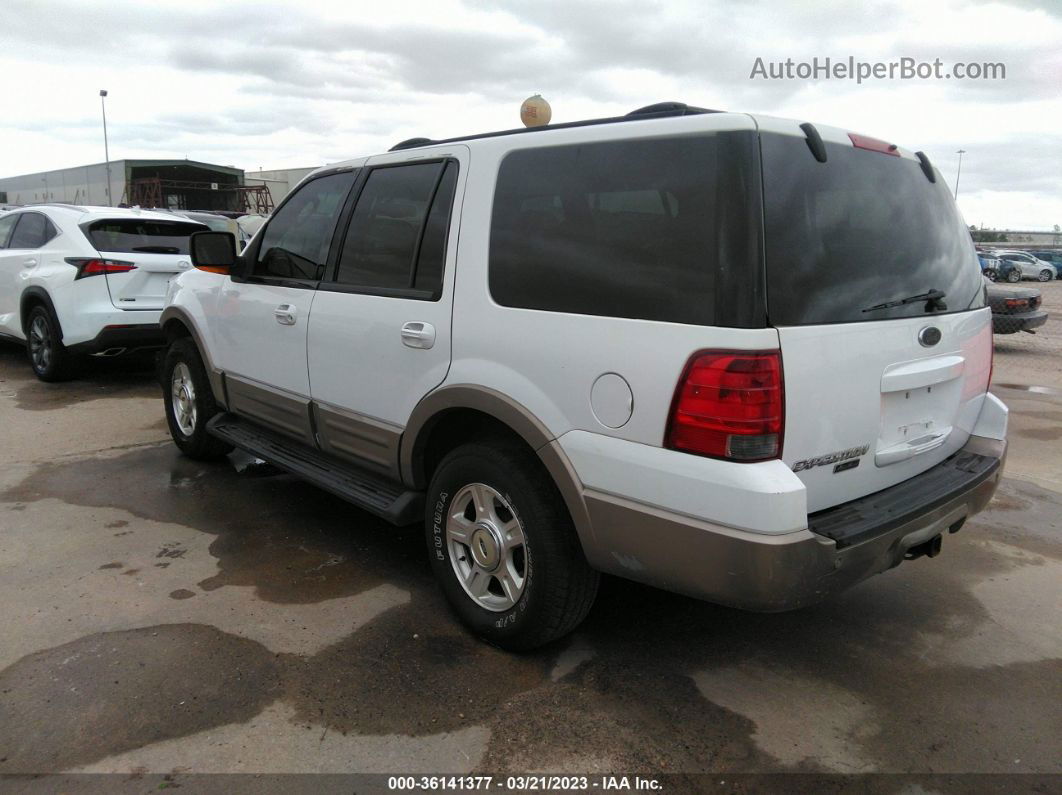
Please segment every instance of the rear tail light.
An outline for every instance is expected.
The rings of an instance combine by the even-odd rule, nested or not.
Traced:
[[[705,456],[747,462],[778,458],[781,454],[784,419],[784,393],[780,351],[758,352],[734,351],[702,351],[691,356],[676,390],[665,438],[665,447]]]
[[[1029,307],[1030,303],[1030,300],[1025,298],[1019,299],[1006,299],[1005,302],[1006,307],[1012,309]]]
[[[86,258],[68,257],[64,260],[78,269],[75,279],[79,279],[97,275],[112,273],[124,273],[136,269],[135,263],[116,260],[99,258]]]

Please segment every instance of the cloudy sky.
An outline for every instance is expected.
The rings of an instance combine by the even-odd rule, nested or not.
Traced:
[[[519,125],[518,105],[530,93],[548,98],[555,122],[618,114],[651,102],[673,99],[707,107],[766,113],[831,124],[924,150],[953,186],[959,148],[965,149],[958,203],[970,224],[1045,230],[1062,223],[1062,0],[827,0],[784,3],[747,0],[522,0],[510,3],[470,0],[322,2],[318,0],[198,2],[4,0],[0,6],[0,68],[5,78],[5,111],[0,118],[0,177],[102,161],[103,152],[98,89],[106,88],[111,157],[185,157],[253,170],[317,165],[384,150],[407,136],[443,137]],[[947,72],[957,63],[1003,63],[1006,80],[750,80],[757,57],[767,62],[851,57],[866,62],[941,59]]]

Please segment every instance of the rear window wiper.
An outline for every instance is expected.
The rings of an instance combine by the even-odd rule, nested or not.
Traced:
[[[927,292],[871,306],[862,310],[863,313],[879,310],[891,308],[918,302],[922,301],[926,301],[926,311],[942,310],[946,310],[947,308],[943,301],[946,295],[943,291],[932,289]]]
[[[131,251],[138,252],[168,254],[176,254],[180,253],[180,248],[172,246],[153,245],[155,246],[144,246],[132,247]]]

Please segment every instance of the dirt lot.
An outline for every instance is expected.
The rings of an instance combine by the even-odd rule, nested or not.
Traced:
[[[946,541],[942,556],[908,563],[818,607],[783,615],[749,615],[615,580],[608,580],[589,619],[572,638],[536,654],[513,656],[470,639],[450,616],[429,574],[419,531],[397,531],[310,486],[241,461],[204,465],[181,458],[167,439],[158,388],[144,363],[114,363],[65,386],[37,383],[17,348],[0,346],[0,596],[5,624],[0,651],[0,773],[91,771],[176,773],[170,784],[193,772],[631,772],[1052,773],[1062,773],[1062,621],[1062,282],[1043,286],[1051,321],[1038,334],[998,338],[993,389],[1012,407],[1008,476],[990,509]]]

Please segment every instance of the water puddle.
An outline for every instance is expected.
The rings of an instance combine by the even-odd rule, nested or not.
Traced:
[[[1054,388],[1042,386],[1013,384],[997,383],[992,385],[993,386],[1002,388],[1054,396],[1062,396],[1062,390]]]

